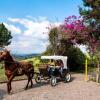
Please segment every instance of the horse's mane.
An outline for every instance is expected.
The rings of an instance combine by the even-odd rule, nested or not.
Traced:
[[[5,51],[7,52],[7,60],[10,61],[14,61],[14,59],[11,55],[9,51]]]

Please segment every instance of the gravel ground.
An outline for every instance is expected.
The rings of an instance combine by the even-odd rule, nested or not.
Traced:
[[[13,93],[12,95],[8,95],[6,91],[6,84],[0,84],[0,100],[100,100],[100,85],[94,82],[88,81],[90,82],[85,82],[84,79],[84,75],[80,74],[72,74],[72,78],[73,80],[71,82],[67,83],[59,82],[57,86],[53,87],[49,86],[51,85],[45,82],[44,84],[44,82],[40,85],[39,85],[34,82],[34,84],[33,88],[26,90],[24,90],[24,88],[27,82],[25,81],[27,80],[21,81],[12,82]]]

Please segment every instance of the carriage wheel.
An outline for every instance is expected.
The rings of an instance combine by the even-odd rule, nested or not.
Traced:
[[[50,80],[51,87],[52,86],[56,86],[57,82],[57,78],[53,76],[52,76]]]
[[[65,84],[66,82],[70,82],[71,80],[71,74],[69,72],[65,75],[64,80]]]
[[[38,74],[37,76],[36,74],[35,81],[35,82],[39,84],[40,83],[41,83],[42,78],[40,74]]]

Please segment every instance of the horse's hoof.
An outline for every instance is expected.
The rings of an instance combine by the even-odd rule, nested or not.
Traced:
[[[26,90],[29,88],[27,87],[23,88]]]
[[[11,89],[10,93],[14,92],[12,91]]]
[[[34,85],[31,85],[30,88],[33,88]]]
[[[9,95],[12,95],[12,92],[8,92]]]

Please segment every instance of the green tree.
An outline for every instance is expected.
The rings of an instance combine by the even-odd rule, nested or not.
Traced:
[[[94,40],[92,44],[91,44],[93,48],[93,44],[95,47],[94,46],[95,50],[93,52],[94,57],[95,55],[97,66],[97,76],[96,80],[98,83],[99,79],[100,65],[100,48],[99,50],[100,46],[100,0],[83,0],[83,2],[84,8],[79,7],[81,8],[79,8],[80,13],[83,17],[88,26],[91,30],[91,32],[89,33],[93,40],[95,37],[95,42]]]
[[[96,38],[100,40],[100,0],[83,0],[83,4],[84,8],[80,7],[79,8],[80,15],[82,15],[86,22],[92,30],[91,35],[96,37]]]
[[[96,51],[93,58],[95,59],[93,59],[97,66],[97,70],[96,81],[99,82],[100,72],[100,46]]]
[[[9,45],[11,43],[12,35],[11,37],[11,32],[7,29],[3,23],[1,23],[0,26],[0,47],[3,47]]]
[[[53,55],[53,51],[52,48],[53,48],[50,43],[47,47],[45,52],[43,52],[43,55]]]
[[[68,66],[70,67],[71,71],[75,71],[84,70],[85,56],[79,48],[73,46],[69,48],[67,56],[68,56]]]
[[[70,41],[67,41],[64,37],[66,36],[63,36],[62,32],[60,28],[61,27],[53,27],[55,28],[51,28],[49,32],[49,40],[50,44],[48,45],[47,50],[42,54],[49,55],[53,55],[55,51],[56,56],[57,55],[69,56],[68,57],[68,66],[70,67],[71,71],[75,71],[84,69],[83,65],[85,60],[84,54],[80,51],[80,49],[74,46],[72,46],[74,45],[68,42]]]
[[[67,53],[67,49],[72,45],[68,43],[69,42],[63,39],[65,38],[62,38],[63,34],[62,36],[62,32],[60,28],[61,27],[54,27],[50,29],[49,34],[49,40],[50,44],[48,45],[47,50],[43,53],[46,55],[54,55],[52,54],[61,55],[66,55]]]
[[[57,54],[56,50],[57,51],[58,36],[58,28],[57,27],[53,27],[55,28],[50,29],[49,35],[49,39],[50,43],[49,48],[51,45],[52,51],[53,54]]]
[[[83,8],[78,9],[80,10],[80,14],[84,16],[85,18],[92,19],[96,19],[96,22],[99,22],[100,20],[100,0],[83,0],[83,5],[84,7],[88,7],[88,10],[87,8],[81,9]]]

